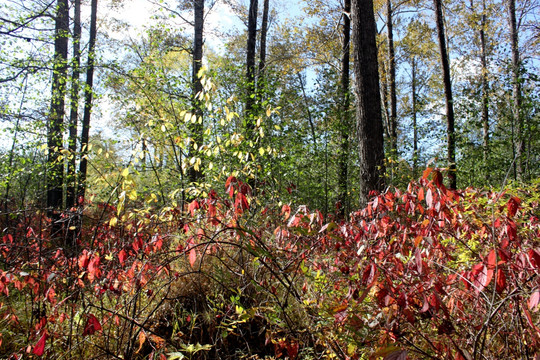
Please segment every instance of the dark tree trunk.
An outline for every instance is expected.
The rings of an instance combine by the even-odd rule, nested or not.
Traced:
[[[451,83],[449,59],[447,51],[444,26],[441,0],[434,0],[436,19],[436,23],[439,43],[441,64],[442,68],[446,108],[447,132],[447,154],[449,186],[450,189],[456,189],[457,185],[457,173],[455,155],[455,123],[454,112]]]
[[[264,82],[264,72],[266,65],[266,45],[268,29],[269,5],[269,0],[264,0],[263,6],[263,10],[261,28],[260,47],[259,70],[258,83]],[[259,90],[265,85],[260,83]]]
[[[359,148],[360,184],[360,205],[365,206],[369,199],[369,192],[373,190],[382,190],[384,186],[384,157],[383,130],[377,56],[376,39],[376,26],[372,0],[353,0],[351,5],[352,13],[352,36],[354,47],[354,70],[356,79],[355,88],[357,100],[357,112],[356,117]]]
[[[97,6],[98,0],[91,0],[91,15],[89,41],[89,48],[87,64],[86,83],[84,89],[84,100],[85,98],[82,126],[80,160],[78,197],[84,200],[85,196],[87,172],[87,159],[89,139],[90,121],[92,108],[93,90],[93,81],[95,57],[95,47],[97,31]]]
[[[195,143],[199,149],[203,142],[203,103],[201,99],[198,95],[202,94],[203,88],[199,72],[202,66],[203,48],[204,11],[204,0],[194,0],[194,34],[193,51],[192,74],[193,91],[192,96],[192,105],[193,111],[196,116],[197,121],[191,125],[191,134],[194,144],[190,145],[189,158],[196,156],[198,152],[195,149]],[[188,173],[189,182],[198,182],[203,176],[202,171],[191,167]]]
[[[67,62],[69,27],[69,9],[67,0],[58,0],[57,4],[55,24],[55,46],[53,66],[52,95],[48,126],[48,135],[47,139],[48,147],[47,200],[48,215],[55,223],[58,219],[59,213],[62,209],[64,177],[64,170],[63,161],[59,159],[63,145],[63,139],[65,108]],[[55,233],[59,228],[52,228]]]
[[[512,107],[514,128],[516,129],[516,147],[515,154],[516,158],[515,167],[515,171],[517,178],[521,180],[524,176],[523,161],[524,146],[523,135],[523,120],[521,114],[521,99],[520,68],[521,67],[520,58],[518,32],[516,17],[515,0],[508,0],[509,21],[510,31],[510,37],[512,56],[512,80],[513,84],[512,91],[513,106]]]
[[[77,131],[78,119],[79,97],[80,64],[81,50],[80,52],[81,29],[81,4],[80,0],[74,0],[74,7],[73,40],[73,56],[72,63],[73,65],[71,85],[71,101],[69,127],[69,138],[68,143],[70,155],[67,172],[68,178],[68,183],[66,195],[66,207],[72,207],[76,205],[76,161]]]
[[[395,55],[393,35],[393,25],[392,12],[393,12],[391,0],[387,0],[386,4],[387,6],[387,35],[388,45],[389,67],[389,86],[390,94],[389,98],[390,104],[390,112],[389,127],[390,137],[391,157],[395,159],[397,158],[397,106],[396,83],[396,70]],[[394,165],[392,165],[392,177],[394,174]]]
[[[483,155],[484,165],[488,167],[489,151],[489,91],[488,68],[487,60],[486,37],[486,2],[483,0],[483,11],[481,19],[480,29],[481,63],[482,70],[481,75],[482,99],[482,117],[483,139]],[[489,176],[489,170],[485,175]]]
[[[416,77],[416,61],[413,56],[411,60],[412,82],[412,110],[413,132],[413,178],[416,179],[418,175],[418,138],[417,115],[417,100]]]
[[[250,0],[248,19],[248,35],[247,42],[246,65],[246,83],[247,81],[246,90],[246,104],[245,113],[246,129],[248,130],[248,134],[254,130],[254,119],[256,102],[255,83],[255,60],[256,48],[257,24],[258,0]]]
[[[338,179],[338,203],[340,204],[339,213],[340,216],[345,216],[349,210],[348,185],[348,166],[350,122],[350,90],[349,86],[350,82],[350,41],[351,23],[350,19],[351,5],[351,0],[345,0],[344,5],[343,25],[342,34],[343,38],[341,66],[340,89],[340,108],[339,112],[341,119],[339,127],[340,133],[340,145]]]

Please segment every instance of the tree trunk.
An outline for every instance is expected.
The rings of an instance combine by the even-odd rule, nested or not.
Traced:
[[[350,81],[350,41],[351,23],[350,19],[351,5],[351,0],[345,0],[343,12],[343,37],[341,67],[340,90],[340,108],[339,113],[341,122],[339,126],[341,140],[339,157],[338,184],[338,203],[340,204],[339,215],[343,217],[349,212],[348,185],[348,165],[349,145],[350,121],[350,91],[349,87]]]
[[[355,89],[357,100],[357,112],[356,116],[359,151],[360,181],[359,185],[360,191],[360,205],[365,206],[369,199],[369,193],[373,190],[382,190],[384,186],[384,157],[383,130],[378,69],[376,41],[376,27],[372,0],[353,0],[351,5],[352,11],[352,36],[354,47],[354,70],[356,78]]]
[[[482,69],[481,76],[482,98],[482,117],[483,139],[483,156],[484,164],[487,170],[489,155],[489,91],[488,68],[487,60],[486,37],[486,2],[483,0],[483,10],[480,27],[481,65]],[[487,171],[485,175],[489,176],[489,171]]]
[[[266,65],[266,44],[268,29],[269,4],[269,0],[264,0],[263,6],[263,10],[261,28],[260,48],[259,71],[258,81],[259,89],[259,94],[264,86],[264,72]]]
[[[73,66],[71,84],[71,101],[69,127],[69,138],[68,142],[70,157],[67,171],[68,179],[68,183],[66,195],[66,207],[72,207],[76,205],[76,186],[77,182],[76,177],[76,157],[77,135],[79,96],[80,64],[81,50],[80,52],[81,29],[81,0],[74,0],[74,7],[73,42],[73,57],[72,62]]]
[[[455,123],[453,103],[450,70],[449,59],[447,51],[444,26],[441,0],[434,0],[437,30],[440,50],[440,57],[443,74],[443,79],[445,96],[447,128],[447,153],[449,188],[452,189],[456,189],[457,185],[457,173],[455,155]]]
[[[412,79],[412,110],[413,132],[413,178],[416,179],[418,175],[418,136],[417,113],[417,100],[416,77],[416,60],[414,59],[414,55],[412,55],[411,63]]]
[[[390,135],[391,157],[393,159],[397,159],[397,106],[396,83],[396,69],[394,45],[393,34],[392,12],[393,12],[391,0],[387,0],[386,4],[387,6],[387,35],[388,45],[389,67],[389,86],[390,94],[389,98],[390,102],[390,118],[389,125]],[[394,162],[391,166],[392,170],[392,178],[394,175]]]
[[[67,64],[68,43],[69,29],[69,9],[67,0],[58,0],[57,4],[55,24],[55,46],[53,66],[52,95],[49,118],[47,142],[48,147],[47,200],[48,216],[55,222],[57,221],[62,207],[63,197],[64,173],[63,161],[59,159],[63,145],[63,138],[65,107]],[[53,232],[59,230],[53,227]]]
[[[93,80],[95,56],[95,47],[97,31],[97,6],[98,0],[91,0],[91,15],[89,41],[89,48],[87,64],[86,83],[84,90],[84,98],[85,100],[82,126],[80,160],[78,197],[84,200],[85,196],[87,172],[87,159],[89,139],[90,120],[92,108],[93,90]]]
[[[516,129],[516,133],[517,141],[515,153],[516,159],[515,165],[517,178],[521,180],[524,176],[523,161],[524,146],[523,135],[523,120],[521,114],[521,97],[520,70],[520,59],[518,33],[516,17],[515,0],[508,0],[509,21],[510,31],[510,36],[512,56],[512,80],[513,84],[512,91],[512,107],[514,128]]]
[[[255,61],[256,47],[257,25],[258,0],[250,0],[248,19],[248,34],[247,43],[246,66],[246,77],[247,87],[245,115],[246,127],[248,131],[248,137],[254,128],[255,102],[256,104],[255,81]]]
[[[193,141],[190,147],[189,155],[190,159],[199,153],[195,150],[195,143],[199,149],[203,142],[203,102],[197,95],[202,94],[203,88],[199,72],[202,66],[203,48],[204,9],[204,0],[194,0],[194,36],[193,51],[192,74],[193,91],[192,94],[192,108],[197,120],[194,124],[191,124],[191,134]],[[202,171],[191,167],[188,173],[189,182],[198,182],[203,176]]]

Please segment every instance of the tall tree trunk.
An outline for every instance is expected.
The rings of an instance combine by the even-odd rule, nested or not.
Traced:
[[[350,121],[350,90],[349,86],[350,82],[350,41],[351,23],[350,19],[351,5],[351,0],[345,0],[343,12],[343,25],[342,34],[343,38],[341,66],[340,89],[340,123],[339,127],[340,133],[340,145],[338,179],[338,203],[340,203],[339,216],[345,216],[349,210],[348,187],[348,167],[349,145]]]
[[[416,77],[416,60],[414,59],[414,55],[412,55],[411,63],[412,79],[411,92],[412,90],[412,109],[413,131],[413,178],[416,179],[418,175],[418,136],[417,113],[417,100]]]
[[[369,199],[369,192],[373,190],[382,190],[384,186],[384,158],[383,129],[378,69],[376,41],[376,26],[372,0],[353,0],[351,5],[352,13],[352,34],[354,54],[355,89],[357,100],[357,110],[356,117],[359,148],[360,180],[360,205],[365,206]]]
[[[247,41],[246,64],[246,77],[247,87],[245,115],[246,127],[249,137],[254,128],[254,120],[256,99],[255,86],[255,61],[256,47],[258,0],[250,0],[248,19],[248,36]]]
[[[521,114],[521,100],[520,67],[521,67],[520,58],[518,32],[516,17],[515,0],[508,0],[509,21],[510,31],[510,37],[512,56],[512,82],[513,80],[512,95],[513,104],[512,108],[514,128],[516,129],[516,133],[517,141],[515,153],[516,159],[516,170],[517,178],[521,180],[524,176],[523,161],[524,146],[523,135],[523,120]]]
[[[196,156],[195,143],[197,149],[200,148],[203,142],[203,104],[199,95],[202,94],[203,88],[199,72],[202,66],[203,48],[204,11],[204,0],[194,0],[194,34],[193,51],[192,74],[192,108],[197,120],[191,127],[191,135],[194,143],[190,145],[189,158]],[[198,182],[203,176],[202,171],[191,167],[188,173],[189,182]]]
[[[268,29],[269,5],[269,0],[264,0],[263,6],[263,10],[261,28],[260,47],[259,70],[258,82],[259,84],[259,93],[264,85],[259,83],[264,82],[264,72],[266,65],[266,45]]]
[[[80,159],[79,174],[79,181],[78,196],[84,201],[86,189],[87,169],[87,159],[89,139],[90,121],[92,108],[93,90],[93,83],[95,56],[95,47],[97,31],[97,6],[98,0],[91,0],[91,18],[90,23],[89,46],[87,65],[86,84],[84,88],[84,100],[85,98],[82,126]]]
[[[387,10],[387,35],[388,45],[389,67],[389,86],[390,94],[389,98],[390,102],[390,119],[389,124],[390,136],[391,156],[392,160],[397,158],[397,106],[396,83],[396,69],[394,45],[393,34],[393,18],[392,20],[393,12],[391,0],[386,0]],[[394,175],[394,165],[393,161],[391,166],[392,172],[392,178]]]
[[[482,117],[483,139],[483,155],[484,165],[488,167],[489,151],[489,91],[488,68],[487,60],[486,37],[486,11],[486,1],[482,0],[483,6],[479,33],[480,37],[481,55],[481,68],[482,66],[481,75],[482,99]],[[489,177],[489,171],[485,173]]]
[[[55,46],[53,66],[52,95],[49,118],[47,142],[48,147],[47,200],[48,215],[56,222],[62,207],[63,198],[64,170],[63,162],[59,159],[63,145],[63,138],[65,107],[67,62],[69,27],[69,9],[67,0],[58,0],[57,4],[55,24]],[[52,228],[55,233],[59,228]]]
[[[451,82],[449,59],[447,51],[441,0],[434,0],[437,30],[440,50],[440,57],[443,74],[443,80],[445,96],[447,128],[447,154],[449,186],[450,189],[456,189],[457,185],[457,174],[455,152],[455,122]]]
[[[73,35],[73,56],[72,63],[73,65],[71,85],[71,101],[69,127],[69,136],[68,143],[70,155],[67,172],[68,178],[68,183],[66,195],[66,207],[72,207],[76,205],[76,158],[77,132],[79,100],[80,61],[81,53],[80,49],[81,31],[81,0],[74,0],[74,12]]]

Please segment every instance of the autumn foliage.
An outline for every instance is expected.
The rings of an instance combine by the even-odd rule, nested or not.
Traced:
[[[115,206],[89,204],[75,248],[59,245],[49,233],[50,223],[43,216],[20,217],[0,241],[0,357],[18,359],[30,357],[103,358],[230,358],[263,358],[418,359],[460,359],[531,358],[540,356],[539,304],[540,300],[540,230],[537,189],[513,191],[449,190],[443,184],[440,171],[427,169],[419,181],[410,183],[407,189],[374,194],[367,207],[351,214],[349,221],[338,220],[302,206],[295,208],[288,204],[259,205],[249,185],[231,176],[222,195],[215,191],[180,208],[128,210],[120,217]]]

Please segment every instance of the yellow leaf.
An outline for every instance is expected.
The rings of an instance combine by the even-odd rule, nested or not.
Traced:
[[[272,113],[271,109],[269,107],[266,111],[267,118],[268,116],[269,118]]]
[[[123,177],[127,177],[129,174],[129,168],[125,168],[122,172],[121,174]]]
[[[109,225],[112,227],[116,226],[118,221],[118,218],[116,217],[112,218],[111,218],[109,222]]]
[[[260,149],[259,147],[259,153],[262,157],[264,155],[265,151],[265,149],[261,147]]]

